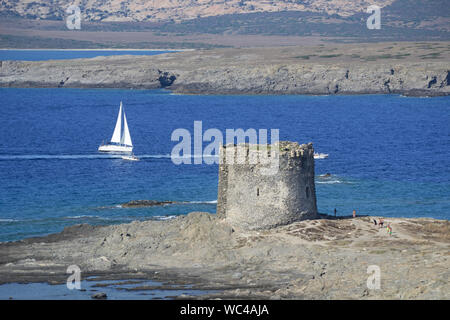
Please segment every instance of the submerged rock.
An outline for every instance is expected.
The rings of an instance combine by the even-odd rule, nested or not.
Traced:
[[[166,201],[148,200],[133,200],[126,203],[120,205],[125,208],[132,207],[142,207],[159,206],[177,203],[173,201]]]
[[[330,178],[332,175],[330,173],[326,173],[321,175],[317,176],[320,178]]]
[[[91,296],[92,299],[107,299],[107,294],[103,292],[98,292],[100,293],[96,293]]]

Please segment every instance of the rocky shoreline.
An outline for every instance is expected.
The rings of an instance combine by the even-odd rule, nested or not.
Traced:
[[[330,48],[322,47],[305,49],[296,47],[279,48],[227,49],[204,50],[172,53],[152,56],[115,56],[84,59],[41,61],[0,61],[0,87],[75,88],[120,88],[151,89],[166,88],[176,93],[191,94],[300,94],[323,95],[348,94],[399,94],[413,96],[441,96],[450,94],[450,65],[443,55],[441,59],[427,59],[429,52],[418,47],[414,49],[415,55],[397,53],[391,49],[380,52],[390,52],[378,56],[370,55],[370,48],[348,47]],[[312,52],[328,52],[330,49],[334,53],[319,55]]]
[[[450,243],[449,233],[450,223],[444,220],[403,218],[385,218],[385,222],[391,224],[394,232],[390,236],[385,229],[372,224],[375,217],[332,217],[322,215],[320,219],[300,221],[289,225],[263,231],[248,231],[236,230],[213,214],[195,212],[167,221],[147,221],[108,226],[77,225],[65,228],[63,232],[47,236],[0,244],[0,283],[18,282],[23,283],[35,282],[64,283],[68,276],[66,272],[67,267],[74,264],[79,266],[82,272],[82,278],[95,275],[100,279],[152,279],[168,284],[191,285],[194,290],[218,290],[196,298],[307,299],[450,299],[448,247]],[[381,269],[381,289],[375,290],[367,289],[367,267],[375,264]]]

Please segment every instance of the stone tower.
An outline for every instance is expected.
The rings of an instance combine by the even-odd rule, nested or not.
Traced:
[[[219,178],[218,193],[217,214],[233,226],[242,229],[251,230],[266,229],[300,220],[313,218],[317,217],[317,212],[314,176],[314,151],[312,143],[300,145],[295,142],[282,141],[277,144],[272,145],[267,149],[263,150],[257,145],[242,144],[236,145],[230,144],[222,146],[220,150]],[[259,161],[254,161],[255,154],[273,155],[273,151],[279,151],[277,155],[278,159],[276,172],[269,174],[263,171],[269,166]]]

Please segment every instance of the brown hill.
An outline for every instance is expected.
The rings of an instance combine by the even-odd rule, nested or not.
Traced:
[[[83,19],[89,21],[132,21],[139,22],[146,21],[150,22],[171,20],[178,21],[202,17],[217,16],[228,14],[289,11],[300,11],[321,12],[343,16],[349,16],[366,10],[368,6],[375,4],[383,7],[391,4],[394,0],[270,0],[263,1],[251,0],[157,0],[146,1],[142,0],[95,0],[77,1],[57,0],[50,2],[43,0],[3,0],[0,9],[0,14],[6,14],[29,18],[48,19],[59,19],[65,16],[65,9],[72,4],[80,5]]]

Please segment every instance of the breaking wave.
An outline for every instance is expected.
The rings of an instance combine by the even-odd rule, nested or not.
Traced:
[[[184,202],[182,203],[197,204],[217,204],[217,200],[212,200],[210,201],[190,201]]]
[[[17,222],[21,220],[11,219],[0,219],[0,222]]]
[[[176,215],[171,215],[167,216],[153,216],[152,218],[156,220],[169,220],[173,219],[177,217]]]
[[[334,175],[326,174],[323,174],[316,176],[315,183],[318,184],[351,184],[354,183],[350,181],[341,177]]]
[[[314,183],[319,184],[340,184],[345,182],[338,180],[337,180],[319,181],[321,180],[317,181]]]

